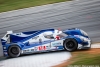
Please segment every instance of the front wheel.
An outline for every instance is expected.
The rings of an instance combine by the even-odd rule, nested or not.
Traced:
[[[64,42],[64,49],[68,51],[75,51],[77,49],[78,45],[77,41],[74,39],[66,39]]]
[[[8,51],[9,57],[13,57],[14,58],[20,56],[20,49],[17,45],[13,45],[9,47]]]

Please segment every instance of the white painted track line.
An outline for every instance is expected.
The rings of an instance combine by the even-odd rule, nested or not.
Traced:
[[[40,54],[34,55],[26,56],[15,58],[8,59],[1,62],[0,61],[0,66],[3,67],[50,67],[64,62],[64,60],[66,60],[70,58],[71,56],[72,55],[68,52],[64,51],[62,52],[58,52],[50,53]]]

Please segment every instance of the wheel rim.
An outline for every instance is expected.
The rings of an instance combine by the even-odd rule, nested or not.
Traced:
[[[66,43],[66,48],[69,49],[73,49],[74,47],[74,42],[72,41],[70,41]]]
[[[17,55],[19,54],[19,49],[16,47],[12,47],[10,51],[11,51],[12,54]]]

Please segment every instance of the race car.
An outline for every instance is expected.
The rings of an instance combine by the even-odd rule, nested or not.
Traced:
[[[13,33],[13,31],[7,31],[7,32],[3,38],[1,40],[2,45],[3,49],[3,53],[5,57],[18,57],[23,54],[28,54],[40,52],[45,52],[54,51],[61,50],[74,51],[78,49],[89,49],[91,46],[91,41],[86,32],[80,29],[76,28],[71,28],[73,29],[69,29],[62,31],[59,29],[49,29],[39,30],[33,31],[23,32],[17,33]]]

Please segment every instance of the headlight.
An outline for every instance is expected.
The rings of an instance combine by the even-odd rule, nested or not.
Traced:
[[[88,40],[87,38],[80,36],[80,39],[85,42],[89,41]]]
[[[81,30],[81,32],[84,36],[88,36],[88,35],[85,31]]]

